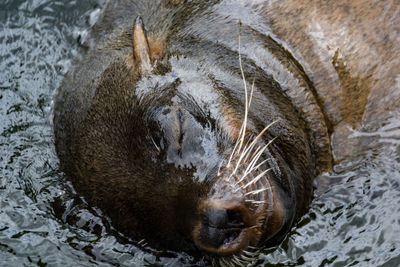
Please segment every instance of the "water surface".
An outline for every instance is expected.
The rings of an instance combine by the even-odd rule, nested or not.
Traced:
[[[118,234],[100,212],[87,206],[82,198],[76,195],[72,187],[58,168],[58,160],[54,150],[51,120],[52,100],[54,93],[90,26],[95,22],[100,9],[105,4],[100,0],[81,1],[12,0],[0,2],[0,257],[0,266],[140,266],[155,263],[171,266],[194,264],[204,265],[204,261],[196,262],[189,256],[181,253],[173,253],[159,257],[138,248],[131,242]],[[356,129],[348,128],[350,141],[359,143],[360,153],[335,165],[332,172],[320,175],[315,182],[316,188],[315,197],[310,210],[279,247],[265,250],[256,263],[272,266],[400,266],[400,110],[391,110],[379,123],[380,127],[365,125]],[[400,83],[394,90],[400,90]]]

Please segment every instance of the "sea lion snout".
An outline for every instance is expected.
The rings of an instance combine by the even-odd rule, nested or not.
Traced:
[[[256,220],[247,207],[242,203],[234,198],[228,201],[212,200],[205,200],[200,205],[200,219],[193,233],[193,239],[198,247],[206,251],[223,255],[232,254],[239,251],[245,247],[256,242],[256,237],[254,228]]]

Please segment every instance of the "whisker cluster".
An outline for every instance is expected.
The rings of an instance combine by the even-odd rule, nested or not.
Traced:
[[[245,114],[237,139],[226,166],[227,169],[231,168],[234,159],[236,159],[234,168],[227,178],[229,180],[235,175],[237,174],[239,167],[249,160],[249,164],[243,173],[240,174],[240,178],[234,185],[235,189],[234,192],[236,192],[240,189],[236,187],[242,183],[247,176],[260,168],[270,159],[267,159],[259,163],[259,159],[269,146],[276,138],[271,139],[265,146],[256,146],[257,143],[263,135],[272,125],[276,123],[279,119],[274,121],[266,126],[253,140],[249,140],[245,143],[246,132],[247,126],[249,109],[253,98],[254,86],[255,79],[253,81],[249,97],[248,95],[248,91],[246,79],[244,74],[240,49],[240,35],[239,33],[238,38],[239,49],[238,47],[239,59],[239,65],[244,87],[245,105]],[[265,174],[272,169],[267,169],[255,177],[244,185],[240,186],[241,189],[244,189],[255,183],[265,175]]]
[[[240,33],[238,36],[239,49],[238,47],[240,72],[243,81],[244,91],[244,102],[245,106],[243,122],[237,135],[233,149],[226,164],[222,162],[218,169],[218,177],[224,173],[227,175],[213,186],[219,185],[212,193],[215,198],[215,192],[226,192],[226,187],[230,187],[230,192],[241,195],[246,203],[249,203],[250,210],[265,213],[271,213],[272,197],[265,191],[273,190],[268,180],[261,183],[262,179],[272,168],[263,167],[270,161],[274,160],[271,158],[263,159],[263,155],[274,141],[276,137],[269,140],[266,144],[260,145],[260,141],[265,132],[273,125],[280,120],[279,119],[272,122],[265,127],[255,136],[250,135],[247,130],[250,106],[253,98],[255,80],[254,78],[249,92],[243,68],[241,51],[240,50]],[[216,256],[209,256],[213,266],[244,266],[254,261],[258,258],[261,249],[253,246],[248,246],[232,255],[215,257]],[[256,230],[262,223],[264,216],[260,216],[256,224],[248,228]],[[226,174],[221,168],[230,171]],[[246,135],[252,136],[246,139]]]
[[[224,257],[224,256],[216,258],[212,258],[212,265],[215,266],[231,267],[238,266],[244,266],[256,260],[260,252],[259,248],[254,247],[252,246],[248,246],[247,250],[242,250],[240,254],[235,254],[228,257]]]

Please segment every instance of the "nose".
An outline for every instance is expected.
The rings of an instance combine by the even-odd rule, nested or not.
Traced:
[[[203,215],[203,220],[202,222],[204,227],[202,229],[203,240],[213,247],[219,247],[224,244],[228,244],[237,238],[242,230],[246,227],[241,216],[240,212],[233,210],[219,209],[215,209],[211,208],[206,210]]]
[[[254,224],[249,211],[244,205],[232,205],[232,203],[226,203],[225,204],[211,202],[202,209],[201,214],[201,219],[197,227],[194,232],[194,239],[196,244],[202,249],[211,252],[225,255],[234,253],[238,251],[251,243],[252,239],[252,227]]]

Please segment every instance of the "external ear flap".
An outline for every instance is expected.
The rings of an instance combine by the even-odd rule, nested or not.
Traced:
[[[151,57],[151,53],[148,42],[142,19],[139,15],[135,20],[133,28],[133,50],[135,62],[140,69],[142,73],[148,73],[152,70]]]

